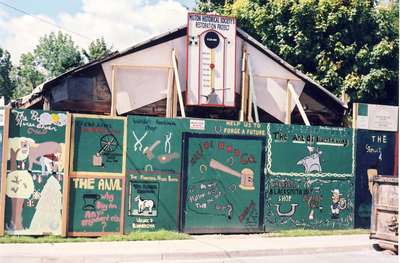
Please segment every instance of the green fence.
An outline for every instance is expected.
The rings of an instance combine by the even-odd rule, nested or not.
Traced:
[[[304,126],[215,120],[158,118],[142,116],[112,117],[88,115],[73,115],[70,154],[71,171],[64,179],[63,158],[65,154],[66,126],[66,114],[59,112],[46,112],[30,110],[13,110],[10,116],[9,127],[7,173],[5,178],[6,188],[5,230],[11,234],[61,234],[62,224],[70,236],[95,236],[113,233],[128,233],[133,231],[166,229],[195,233],[247,233],[296,228],[330,229],[354,227],[354,148],[355,136],[352,129],[325,127],[308,127]],[[68,200],[68,217],[62,222],[63,199]],[[64,188],[68,191],[62,199]]]

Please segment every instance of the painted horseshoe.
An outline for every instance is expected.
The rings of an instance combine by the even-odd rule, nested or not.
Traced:
[[[152,172],[153,170],[153,168],[151,164],[147,164],[144,168],[145,171],[147,172],[148,171]]]
[[[200,166],[200,173],[203,174],[207,171],[208,167],[206,165],[202,164]]]
[[[214,129],[215,133],[220,134],[222,133],[223,129],[221,126],[215,126]]]
[[[226,162],[231,166],[235,165],[234,164],[234,160],[233,157],[231,157],[227,159]]]
[[[298,205],[299,204],[291,204],[291,209],[289,211],[285,212],[281,212],[280,206],[279,204],[275,204],[276,208],[276,213],[277,211],[278,216],[283,217],[289,217],[293,216],[297,209]]]
[[[228,189],[232,192],[234,192],[237,188],[235,184],[233,184],[229,186]]]

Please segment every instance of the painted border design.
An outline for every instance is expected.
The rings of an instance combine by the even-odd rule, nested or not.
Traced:
[[[352,135],[352,172],[350,173],[307,173],[285,172],[278,172],[272,171],[271,166],[272,168],[272,152],[271,148],[272,142],[272,137],[270,129],[271,124],[269,122],[267,125],[267,160],[266,171],[267,175],[274,176],[284,176],[317,177],[333,177],[350,178],[354,177],[355,165],[355,131],[353,128]]]

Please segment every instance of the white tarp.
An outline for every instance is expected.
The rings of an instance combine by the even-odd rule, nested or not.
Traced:
[[[110,89],[112,80],[112,65],[117,65],[115,74],[116,94],[116,105],[117,113],[122,114],[137,109],[165,98],[167,93],[168,73],[168,67],[172,67],[172,49],[176,50],[178,61],[178,72],[182,90],[186,90],[185,80],[186,78],[186,38],[185,36],[133,53],[102,63],[103,70]]]
[[[176,55],[178,60],[179,75],[182,91],[186,91],[186,35],[140,51],[123,56],[103,63],[102,65],[108,84],[111,90],[112,69],[112,65],[126,65],[143,66],[143,69],[137,68],[126,68],[122,67],[117,69],[115,76],[117,95],[116,106],[118,114],[122,114],[142,107],[160,100],[166,98],[166,94],[168,79],[168,68],[157,68],[157,66],[172,66],[171,55],[173,47],[176,51]],[[298,96],[301,95],[305,83],[294,74],[242,39],[237,35],[236,56],[236,93],[240,93],[241,79],[241,70],[242,48],[243,42],[248,52],[253,71],[256,97],[258,106],[279,120],[285,122],[287,103],[287,81],[291,82]],[[293,111],[295,104],[293,99],[290,107]]]
[[[255,92],[257,100],[257,106],[261,108],[265,111],[279,120],[283,122],[285,121],[287,106],[287,85],[289,80],[298,96],[302,93],[305,83],[292,73],[254,47],[249,44],[246,44],[246,48],[249,54],[249,57],[253,72],[254,80]],[[292,112],[295,106],[295,102],[292,97],[291,108]]]

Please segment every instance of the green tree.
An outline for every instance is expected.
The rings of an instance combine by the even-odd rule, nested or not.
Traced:
[[[34,55],[29,52],[20,56],[19,66],[15,67],[14,70],[13,76],[17,85],[17,86],[13,94],[13,98],[19,98],[30,93],[34,88],[40,84],[45,81],[45,75],[39,70],[38,63],[35,59]]]
[[[15,88],[15,84],[11,77],[12,65],[11,61],[10,54],[9,52],[1,48],[0,49],[0,96],[4,96],[6,101],[7,102],[11,97],[13,93]]]
[[[214,5],[209,5],[201,1],[198,6],[201,11],[210,7],[223,14],[236,16],[240,27],[255,37],[269,48],[291,64],[318,81],[326,88],[337,95],[344,91],[349,94],[352,102],[398,104],[398,59],[399,36],[398,27],[399,23],[398,2],[394,1],[386,4],[371,0],[360,1],[356,0],[301,0],[297,1],[287,0],[238,0],[233,3],[221,3],[221,1],[211,1]]]
[[[83,59],[78,48],[72,40],[70,36],[59,31],[57,34],[53,32],[40,38],[39,43],[34,50],[33,54],[38,64],[38,67],[41,67],[47,71],[47,77],[49,78],[57,76],[69,70],[70,69],[80,65],[83,63]]]
[[[90,43],[87,50],[82,50],[83,55],[85,56],[88,61],[90,61],[98,59],[105,57],[114,51],[112,46],[107,46],[107,45],[103,37],[100,38],[95,40]]]

